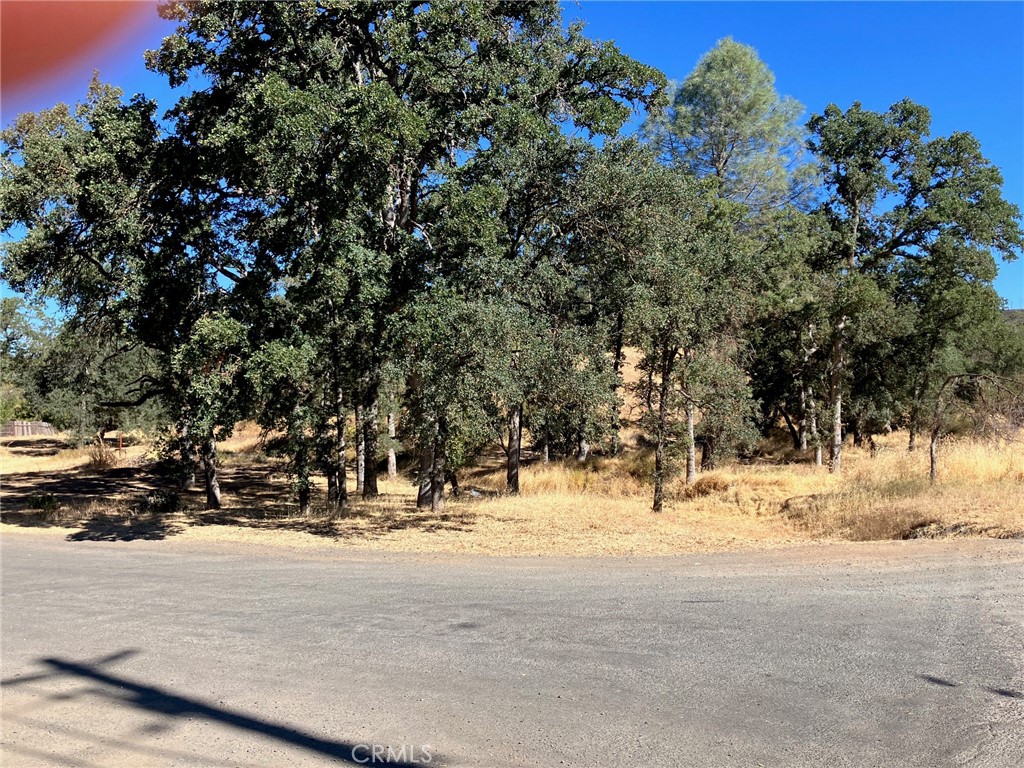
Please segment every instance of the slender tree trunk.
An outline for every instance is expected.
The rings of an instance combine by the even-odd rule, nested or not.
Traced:
[[[220,509],[222,503],[216,463],[216,445],[212,436],[204,440],[202,455],[204,467],[206,498],[206,509]]]
[[[363,416],[364,410],[362,406],[357,404],[355,408],[356,463],[356,494],[363,494],[365,485],[366,448],[363,428],[364,420]]]
[[[798,450],[805,452],[808,448],[808,422],[807,399],[807,389],[801,380],[800,387],[800,414],[798,434]]]
[[[331,467],[327,471],[325,475],[327,483],[327,507],[332,510],[337,509],[337,492],[338,478],[335,468]]]
[[[864,434],[860,418],[856,418],[851,421],[851,427],[853,434],[853,444],[857,447],[863,447],[864,439]]]
[[[840,392],[835,392],[832,396],[831,410],[832,412],[832,434],[830,442],[830,454],[829,471],[832,473],[839,473],[841,469],[843,439],[842,424],[842,398]]]
[[[846,321],[842,321],[837,329],[832,342],[830,374],[830,400],[832,423],[832,434],[830,444],[830,455],[829,472],[837,474],[841,472],[842,450],[844,436],[842,426],[842,376],[843,372],[842,359],[843,350],[841,334]]]
[[[520,494],[519,474],[522,434],[522,405],[518,404],[510,410],[508,423],[509,435],[506,474],[506,492],[513,494]]]
[[[364,409],[364,420],[362,433],[364,444],[364,465],[363,498],[368,499],[376,498],[379,494],[377,471],[378,443],[378,404],[376,387],[374,387]]]
[[[915,452],[917,445],[917,429],[913,420],[909,426],[908,452]]]
[[[782,415],[785,423],[790,434],[794,449],[799,449],[801,442],[800,432],[799,432],[785,408],[780,406],[779,411]]]
[[[620,386],[622,365],[624,359],[625,315],[624,311],[619,311],[616,317],[616,321],[613,333],[613,369],[612,386],[613,404],[611,431],[611,452],[613,456],[618,455],[621,450],[620,417],[618,406],[618,391]]]
[[[420,452],[420,458],[418,478],[418,483],[417,508],[424,508],[431,505],[431,469],[434,463],[433,448],[430,446],[424,446]]]
[[[659,383],[655,455],[654,488],[654,495],[652,508],[655,513],[663,512],[664,500],[664,488],[667,477],[667,469],[666,453],[668,433],[668,421],[671,404],[672,384],[675,358],[677,351],[669,348],[666,343],[662,348],[661,379]]]
[[[451,487],[451,494],[453,498],[459,498],[461,495],[461,490],[456,470],[448,470],[446,473],[446,477],[448,482]]]
[[[696,457],[695,424],[695,410],[691,402],[688,399],[684,407],[686,422],[686,484],[691,484],[696,481],[697,470]]]
[[[823,451],[817,421],[817,408],[813,388],[808,387],[809,431],[811,442],[814,448],[814,464],[819,467],[823,465]]]
[[[937,479],[937,455],[940,432],[939,428],[933,428],[930,435],[929,448],[930,467],[929,474],[930,482],[935,483]]]
[[[396,429],[395,416],[393,412],[388,412],[387,417],[387,424],[389,440],[387,463],[387,470],[389,479],[395,479],[397,476],[397,459],[394,446],[394,442],[396,435]]]

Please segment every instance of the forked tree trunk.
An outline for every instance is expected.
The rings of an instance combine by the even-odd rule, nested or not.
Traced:
[[[508,424],[509,434],[506,473],[506,491],[511,494],[518,494],[520,490],[519,477],[519,471],[521,451],[522,431],[522,405],[520,404],[510,410]]]
[[[387,470],[389,479],[395,479],[397,476],[397,458],[394,446],[394,442],[396,435],[396,429],[395,416],[393,412],[387,413],[387,423],[389,442],[387,460]]]
[[[204,467],[206,498],[206,509],[221,509],[221,492],[217,475],[216,456],[216,446],[213,438],[209,437],[204,441],[202,455]]]

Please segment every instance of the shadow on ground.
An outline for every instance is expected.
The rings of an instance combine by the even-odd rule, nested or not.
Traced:
[[[156,511],[150,501],[155,495],[166,494],[169,480],[147,467],[124,467],[105,470],[66,470],[57,475],[50,472],[25,472],[4,476],[2,495],[3,522],[26,527],[79,527],[66,538],[71,541],[111,541],[162,540],[196,526],[222,525],[263,530],[286,530],[334,539],[360,540],[375,539],[410,529],[429,534],[471,530],[478,514],[465,506],[449,507],[447,512],[438,513],[416,508],[410,497],[384,494],[372,501],[353,499],[349,508],[337,513],[321,509],[308,516],[299,516],[296,504],[291,500],[287,480],[275,465],[227,466],[219,471],[225,506],[219,510],[205,510],[203,489],[169,494],[177,498],[170,511]]]
[[[39,673],[12,677],[0,681],[0,687],[7,691],[40,684],[48,690],[36,692],[51,701],[64,703],[82,697],[83,713],[97,707],[97,699],[116,707],[128,707],[158,718],[158,722],[148,728],[149,732],[158,733],[173,729],[178,724],[198,720],[277,741],[281,744],[308,752],[316,756],[354,765],[414,766],[423,764],[400,759],[390,759],[384,754],[371,761],[371,750],[365,745],[325,738],[291,725],[266,719],[254,714],[233,709],[118,674],[108,668],[113,664],[137,655],[140,651],[128,649],[89,663],[59,658],[42,658],[38,660],[43,669]],[[151,762],[155,752],[167,758],[167,750],[147,748],[137,737],[124,741],[111,740],[108,733],[91,734],[87,731],[75,730],[76,736],[100,745],[135,751],[139,764]],[[22,732],[36,724],[8,707],[4,717],[8,728],[22,720]],[[203,755],[192,755],[176,752],[177,759],[209,759]],[[397,753],[400,745],[395,744],[391,754]],[[32,750],[37,757],[43,757],[39,750]],[[56,748],[59,742],[50,742]],[[432,762],[440,756],[434,754]]]
[[[62,451],[72,447],[69,443],[57,438],[46,438],[34,437],[30,439],[20,438],[5,438],[0,441],[0,446],[6,449],[16,456],[42,457],[56,455]]]

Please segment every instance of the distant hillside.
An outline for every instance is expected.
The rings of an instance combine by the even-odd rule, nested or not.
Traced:
[[[1010,321],[1018,324],[1024,326],[1024,309],[1009,309],[1007,310],[1003,310],[1005,315]]]

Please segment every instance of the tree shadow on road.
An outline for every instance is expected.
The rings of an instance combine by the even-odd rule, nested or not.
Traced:
[[[169,720],[160,730],[165,730],[178,720],[185,721],[199,719],[263,737],[274,739],[284,744],[351,765],[383,765],[410,768],[423,764],[400,759],[390,759],[385,753],[372,759],[369,745],[328,739],[285,724],[268,720],[244,712],[213,704],[117,674],[104,667],[135,655],[139,651],[125,650],[91,663],[79,662],[54,657],[38,659],[45,671],[41,673],[4,679],[0,684],[6,690],[18,686],[46,681],[56,681],[65,683],[84,682],[90,685],[83,693],[92,697],[99,696],[116,705],[126,705]],[[62,693],[49,696],[65,702],[74,695]],[[440,757],[434,752],[432,762]]]

